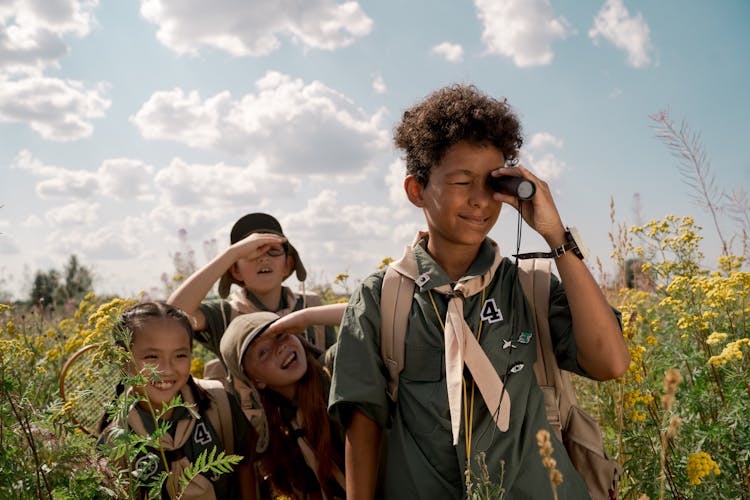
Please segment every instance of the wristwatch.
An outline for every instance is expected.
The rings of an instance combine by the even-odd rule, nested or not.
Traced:
[[[570,251],[582,260],[588,257],[589,252],[583,242],[579,232],[575,227],[566,227],[565,235],[567,241],[562,245],[553,249],[549,252],[536,252],[513,255],[519,259],[542,258],[558,258]]]

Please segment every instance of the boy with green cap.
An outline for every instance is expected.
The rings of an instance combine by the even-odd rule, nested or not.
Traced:
[[[341,325],[328,410],[346,426],[346,487],[348,499],[373,499],[379,462],[382,493],[385,498],[459,499],[467,495],[467,478],[474,482],[482,476],[477,457],[484,457],[491,483],[502,484],[507,498],[515,500],[554,498],[548,472],[542,463],[535,435],[540,430],[549,430],[543,397],[533,370],[537,343],[532,312],[522,295],[515,264],[501,255],[498,246],[486,236],[497,221],[503,202],[522,212],[523,219],[548,242],[561,279],[552,276],[548,319],[559,367],[601,380],[622,376],[630,363],[619,322],[588,269],[570,231],[563,225],[547,184],[522,167],[506,168],[516,164],[522,140],[520,123],[506,102],[495,100],[471,86],[459,85],[440,89],[405,112],[395,132],[395,145],[405,151],[407,174],[403,184],[409,201],[424,212],[427,228],[405,252],[417,268],[406,336],[403,369],[399,377],[396,403],[387,395],[388,371],[381,355],[381,289],[385,270],[367,277],[351,297]],[[553,456],[564,480],[557,488],[557,499],[589,499],[585,485],[571,463],[562,444],[552,436]],[[519,177],[534,182],[537,192],[529,202],[491,190],[489,176]],[[385,439],[385,457],[380,461],[381,439]]]
[[[229,247],[205,266],[189,277],[172,293],[167,302],[181,308],[191,319],[196,339],[202,342],[220,358],[220,340],[228,324],[238,315],[261,311],[270,311],[282,316],[307,307],[320,305],[320,298],[312,293],[297,294],[282,284],[293,272],[303,285],[306,278],[306,270],[296,249],[286,238],[277,219],[265,213],[251,213],[240,218],[231,229]],[[305,339],[322,351],[331,346],[337,339],[333,327],[320,325],[306,329]],[[220,300],[203,300],[218,279]],[[232,291],[232,284],[239,285]]]

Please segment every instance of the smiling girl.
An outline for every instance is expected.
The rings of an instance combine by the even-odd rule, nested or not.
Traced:
[[[164,421],[168,424],[167,433],[162,437],[158,448],[151,448],[135,457],[132,467],[140,472],[139,483],[146,484],[164,470],[170,471],[161,494],[164,499],[178,496],[178,480],[185,468],[192,464],[200,454],[214,449],[246,456],[232,473],[208,476],[199,475],[189,483],[180,498],[255,498],[253,470],[250,465],[255,435],[247,423],[235,398],[224,391],[220,384],[197,381],[190,375],[192,331],[187,315],[175,307],[160,302],[147,302],[132,306],[123,312],[116,330],[126,337],[118,342],[128,349],[133,357],[129,369],[131,375],[141,375],[145,383],[132,388],[133,392],[138,395],[136,403],[129,409],[127,416],[110,423],[102,419],[100,443],[105,450],[123,430],[146,436],[153,434]],[[182,405],[172,408],[168,406],[177,396],[181,397]]]
[[[326,409],[330,381],[308,344],[299,336],[287,329],[272,328],[280,316],[270,312],[258,312],[240,316],[231,322],[221,341],[221,352],[230,373],[230,382],[235,389],[251,386],[258,390],[267,422],[267,445],[260,455],[256,465],[261,479],[260,490],[262,498],[275,498],[281,494],[296,499],[345,498],[343,468],[343,440],[339,422],[329,419]],[[334,308],[332,316],[340,318],[340,311]]]

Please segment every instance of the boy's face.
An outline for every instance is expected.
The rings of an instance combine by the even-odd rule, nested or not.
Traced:
[[[296,384],[306,373],[308,365],[304,348],[300,340],[296,335],[287,333],[263,334],[251,344],[243,359],[243,369],[256,386],[262,389],[267,387],[275,391],[292,400],[296,392]]]
[[[429,230],[431,243],[438,244],[463,245],[476,246],[480,244],[494,225],[500,213],[501,203],[493,198],[494,191],[488,186],[487,179],[491,171],[504,166],[504,156],[495,146],[482,146],[463,141],[450,147],[440,162],[432,168],[427,186],[421,186],[416,181],[408,178],[405,186],[410,200],[417,206],[423,208]]]
[[[157,319],[148,322],[134,334],[131,348],[137,370],[146,376],[149,381],[145,386],[136,389],[149,399],[154,409],[160,410],[163,403],[168,403],[178,394],[186,383],[190,374],[191,354],[190,336],[183,326],[176,321],[169,319]]]
[[[257,294],[267,293],[279,287],[291,272],[294,266],[294,259],[288,255],[282,245],[276,244],[270,246],[268,251],[256,259],[241,258],[231,267],[231,272],[234,278],[243,283],[244,287]]]

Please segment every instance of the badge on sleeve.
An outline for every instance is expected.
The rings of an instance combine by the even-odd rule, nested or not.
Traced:
[[[528,344],[530,341],[532,337],[532,333],[530,332],[522,332],[519,336],[518,342],[522,344]]]
[[[425,284],[430,280],[430,275],[427,273],[423,273],[415,280],[415,284],[420,287],[421,287]]]
[[[512,339],[501,339],[503,340],[503,344],[502,348],[503,350],[508,349],[516,349],[518,346],[514,344],[513,343]]]
[[[511,367],[509,371],[514,374],[518,373],[524,368],[525,364],[522,362],[515,362]]]

